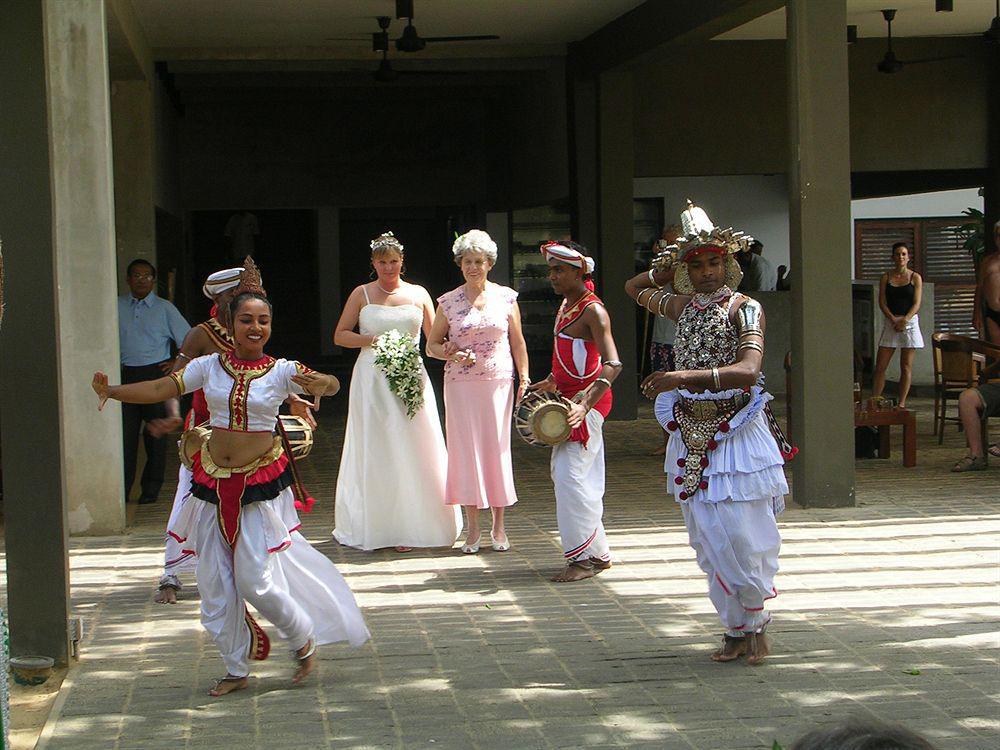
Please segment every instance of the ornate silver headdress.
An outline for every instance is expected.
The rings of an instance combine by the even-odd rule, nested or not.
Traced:
[[[401,255],[405,247],[395,237],[391,231],[387,231],[372,240],[370,244],[371,252],[374,253],[382,249],[391,248],[397,250]]]
[[[681,294],[690,294],[694,292],[685,262],[700,252],[715,251],[724,257],[726,268],[726,285],[735,290],[744,276],[735,257],[735,253],[746,250],[754,239],[749,235],[731,227],[723,229],[715,226],[705,211],[687,198],[687,207],[681,214],[681,223],[684,233],[673,245],[669,245],[652,260],[653,268],[659,270],[675,268],[673,284],[675,291]]]

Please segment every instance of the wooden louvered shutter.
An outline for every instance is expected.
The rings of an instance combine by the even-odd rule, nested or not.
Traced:
[[[920,222],[912,220],[855,220],[855,277],[861,279],[878,280],[883,273],[892,270],[892,245],[897,242],[905,242],[911,248],[919,247],[920,229]]]
[[[975,270],[972,258],[962,246],[962,241],[954,231],[955,227],[968,221],[959,217],[952,219],[936,219],[923,221],[923,279],[935,284],[935,327],[937,331],[976,336],[976,332],[972,325],[973,304],[975,288]]]

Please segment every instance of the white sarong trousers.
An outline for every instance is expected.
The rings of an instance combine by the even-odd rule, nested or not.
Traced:
[[[215,642],[230,676],[246,676],[249,672],[250,633],[244,618],[245,603],[249,603],[275,626],[290,648],[298,651],[312,638],[319,645],[341,641],[357,646],[369,639],[369,633],[350,589],[331,561],[318,551],[296,530],[290,531],[291,545],[279,552],[268,552],[264,503],[291,499],[281,496],[274,501],[254,502],[241,510],[239,537],[234,550],[230,550],[219,530],[214,506],[193,497],[187,501],[205,506],[197,518],[197,579],[201,600],[201,621]]]
[[[557,520],[565,558],[570,561],[594,557],[605,561],[610,559],[610,552],[602,520],[605,485],[605,457],[602,430],[604,418],[598,411],[592,410],[586,416],[589,438],[586,448],[579,442],[563,442],[552,449],[550,469],[555,491]]]
[[[748,501],[700,502],[696,500],[680,503],[692,547],[696,552],[697,562],[708,578],[709,596],[728,634],[737,637],[760,631],[771,619],[765,607],[765,601],[777,595],[772,583],[778,568],[778,558],[781,542],[774,512],[774,503],[772,497]]]
[[[168,534],[165,534],[165,559],[163,576],[176,575],[182,572],[193,571],[196,566],[196,559],[193,553],[184,551],[182,544]],[[178,474],[178,482],[167,526],[168,530],[175,525],[186,503],[191,497],[191,485],[192,475],[190,470],[181,463]]]

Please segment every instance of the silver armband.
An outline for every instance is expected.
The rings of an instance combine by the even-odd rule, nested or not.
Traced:
[[[747,336],[764,336],[762,324],[763,318],[763,311],[759,302],[751,298],[747,298],[737,311],[737,318],[736,323],[740,338]]]
[[[636,295],[635,302],[641,307],[645,308],[648,302],[656,291],[656,289],[652,288],[644,288],[639,291]],[[644,302],[641,295],[646,292],[650,294]]]
[[[738,351],[746,349],[750,349],[755,350],[759,352],[763,355],[764,351],[763,346],[759,341],[751,340],[747,340],[745,341],[741,341],[738,346]]]
[[[648,272],[648,280],[653,286],[661,289],[662,285],[656,283],[654,276],[654,269],[650,268]]]
[[[721,390],[721,386],[720,375],[719,371],[717,367],[713,367],[711,370],[713,385],[716,391]]]
[[[621,368],[623,365],[621,361],[617,360],[608,360],[603,362],[604,365],[610,366],[616,368]]]

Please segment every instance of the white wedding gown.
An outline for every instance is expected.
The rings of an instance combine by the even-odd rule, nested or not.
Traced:
[[[402,401],[392,393],[382,372],[375,366],[373,348],[365,347],[360,351],[350,383],[348,421],[337,484],[334,538],[342,544],[366,550],[397,546],[422,547],[451,547],[462,530],[461,512],[458,506],[444,504],[444,495],[447,467],[447,455],[433,389],[421,362],[421,371],[424,381],[424,405],[412,419],[408,418]],[[365,335],[377,335],[396,328],[419,341],[422,318],[421,309],[414,305],[391,306],[367,304],[359,312],[359,331]]]

